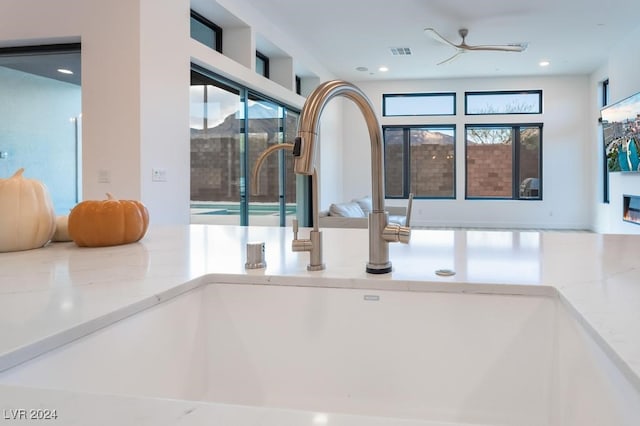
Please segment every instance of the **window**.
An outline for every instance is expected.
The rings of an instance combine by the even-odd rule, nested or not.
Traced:
[[[455,198],[455,126],[451,125],[443,126],[418,126],[412,127],[392,126],[384,127],[385,163],[385,192],[387,198],[408,198],[409,193],[413,193],[416,198]]]
[[[606,154],[603,149],[603,162],[602,160],[603,168],[603,202],[608,204],[610,202],[609,191],[609,181],[608,166],[607,162],[608,160]],[[609,80],[605,79],[601,84],[601,93],[600,95],[601,99],[601,106],[604,107],[609,104]]]
[[[285,225],[286,220],[295,217],[297,208],[296,197],[296,177],[293,171],[293,160],[291,151],[280,150],[266,158],[261,168],[256,188],[252,188],[251,176],[259,155],[274,145],[293,140],[295,134],[299,112],[240,85],[211,73],[196,65],[192,65],[190,95],[191,170],[190,171],[192,222],[247,225]]]
[[[269,78],[269,58],[263,54],[258,51],[256,51],[256,72],[260,75],[265,76],[263,77]]]
[[[511,91],[489,92],[465,92],[465,115],[484,115],[507,114],[538,114],[542,113],[542,90],[530,90],[528,91]]]
[[[542,124],[502,125],[466,125],[466,198],[542,200],[542,193],[541,155],[542,149]]]
[[[609,103],[609,80],[607,79],[602,82],[601,91],[602,91],[601,96],[601,106],[603,107],[608,105]]]
[[[383,116],[412,116],[435,115],[455,115],[456,107],[456,97],[455,93],[437,93],[415,94],[383,94]]]
[[[303,94],[302,93],[302,81],[300,76],[296,75],[295,78],[295,93],[299,95]]]
[[[222,53],[222,28],[218,26],[203,16],[191,9],[190,18],[190,28],[191,38],[192,38],[221,53]]]

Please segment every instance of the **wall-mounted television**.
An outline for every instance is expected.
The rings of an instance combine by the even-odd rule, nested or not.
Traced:
[[[607,167],[610,172],[640,172],[640,93],[636,94],[604,108],[601,111],[601,116],[605,153],[607,160]]]

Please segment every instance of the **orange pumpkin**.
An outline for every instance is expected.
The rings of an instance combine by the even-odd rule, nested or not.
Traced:
[[[68,218],[68,231],[71,238],[78,246],[89,247],[96,247],[126,244],[138,241],[145,235],[149,222],[148,210],[141,202],[133,200],[117,200],[111,194],[107,193],[108,200],[89,200],[81,202],[72,209]]]

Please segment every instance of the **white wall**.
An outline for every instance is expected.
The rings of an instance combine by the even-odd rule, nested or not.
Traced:
[[[640,226],[622,221],[622,194],[640,195],[640,174],[630,173],[609,173],[609,204],[603,203],[603,161],[602,157],[603,153],[601,129],[597,122],[601,105],[596,94],[592,94],[591,98],[590,121],[590,129],[593,133],[591,140],[592,151],[596,154],[591,162],[592,173],[593,177],[592,186],[596,188],[596,193],[593,202],[593,226],[595,231],[603,233],[615,233],[640,234]],[[638,28],[611,50],[608,62],[592,74],[590,80],[590,90],[595,93],[600,82],[608,78],[610,85],[610,94],[609,105],[617,102],[640,91],[640,75],[637,70],[640,69],[640,56],[636,54],[638,42],[640,38],[640,28]]]
[[[589,190],[584,183],[589,175],[589,133],[585,122],[589,112],[588,104],[589,78],[584,76],[430,80],[357,82],[370,98],[380,118],[383,93],[398,93],[452,91],[457,92],[457,115],[432,117],[382,117],[381,125],[456,124],[456,200],[414,200],[413,224],[427,226],[455,226],[569,228],[590,229]],[[543,122],[543,201],[465,200],[464,141],[464,123],[508,123]],[[364,122],[354,105],[346,105],[343,143],[344,187],[342,199],[346,200],[370,193],[370,157],[369,140]],[[528,116],[464,116],[464,92],[476,90],[519,90],[524,89],[543,89],[543,114]],[[389,200],[388,204],[403,204],[399,201]]]
[[[351,125],[344,117],[344,106],[348,101],[341,99],[333,99],[325,108],[322,114],[321,121],[320,137],[316,149],[319,149],[319,161],[320,191],[319,204],[321,210],[325,205],[326,209],[333,201],[345,199],[343,191],[346,187],[345,182],[344,151],[343,147],[348,144],[348,140],[344,139],[342,128]]]
[[[189,109],[190,63],[188,48],[190,40],[189,16],[190,12],[188,0],[157,1],[153,0],[140,0],[140,149],[141,155],[139,167],[140,171],[141,195],[156,222],[187,223],[189,219],[190,157]],[[152,181],[152,168],[166,171],[167,182]]]

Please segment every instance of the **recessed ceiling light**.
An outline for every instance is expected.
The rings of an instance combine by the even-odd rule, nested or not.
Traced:
[[[321,413],[317,413],[319,414],[315,414],[313,418],[313,424],[316,425],[323,425],[327,424],[329,419],[328,418],[327,414]]]
[[[369,70],[368,69],[368,68],[363,66],[360,66],[355,69],[358,71],[364,72]]]
[[[386,72],[390,69],[389,68],[385,66],[382,66],[377,69],[381,72]]]
[[[68,75],[74,74],[73,71],[67,69],[59,68],[61,69],[57,69],[58,72],[64,74],[70,74]]]
[[[539,66],[544,67],[546,67],[550,65],[550,62],[545,60],[539,62]]]

